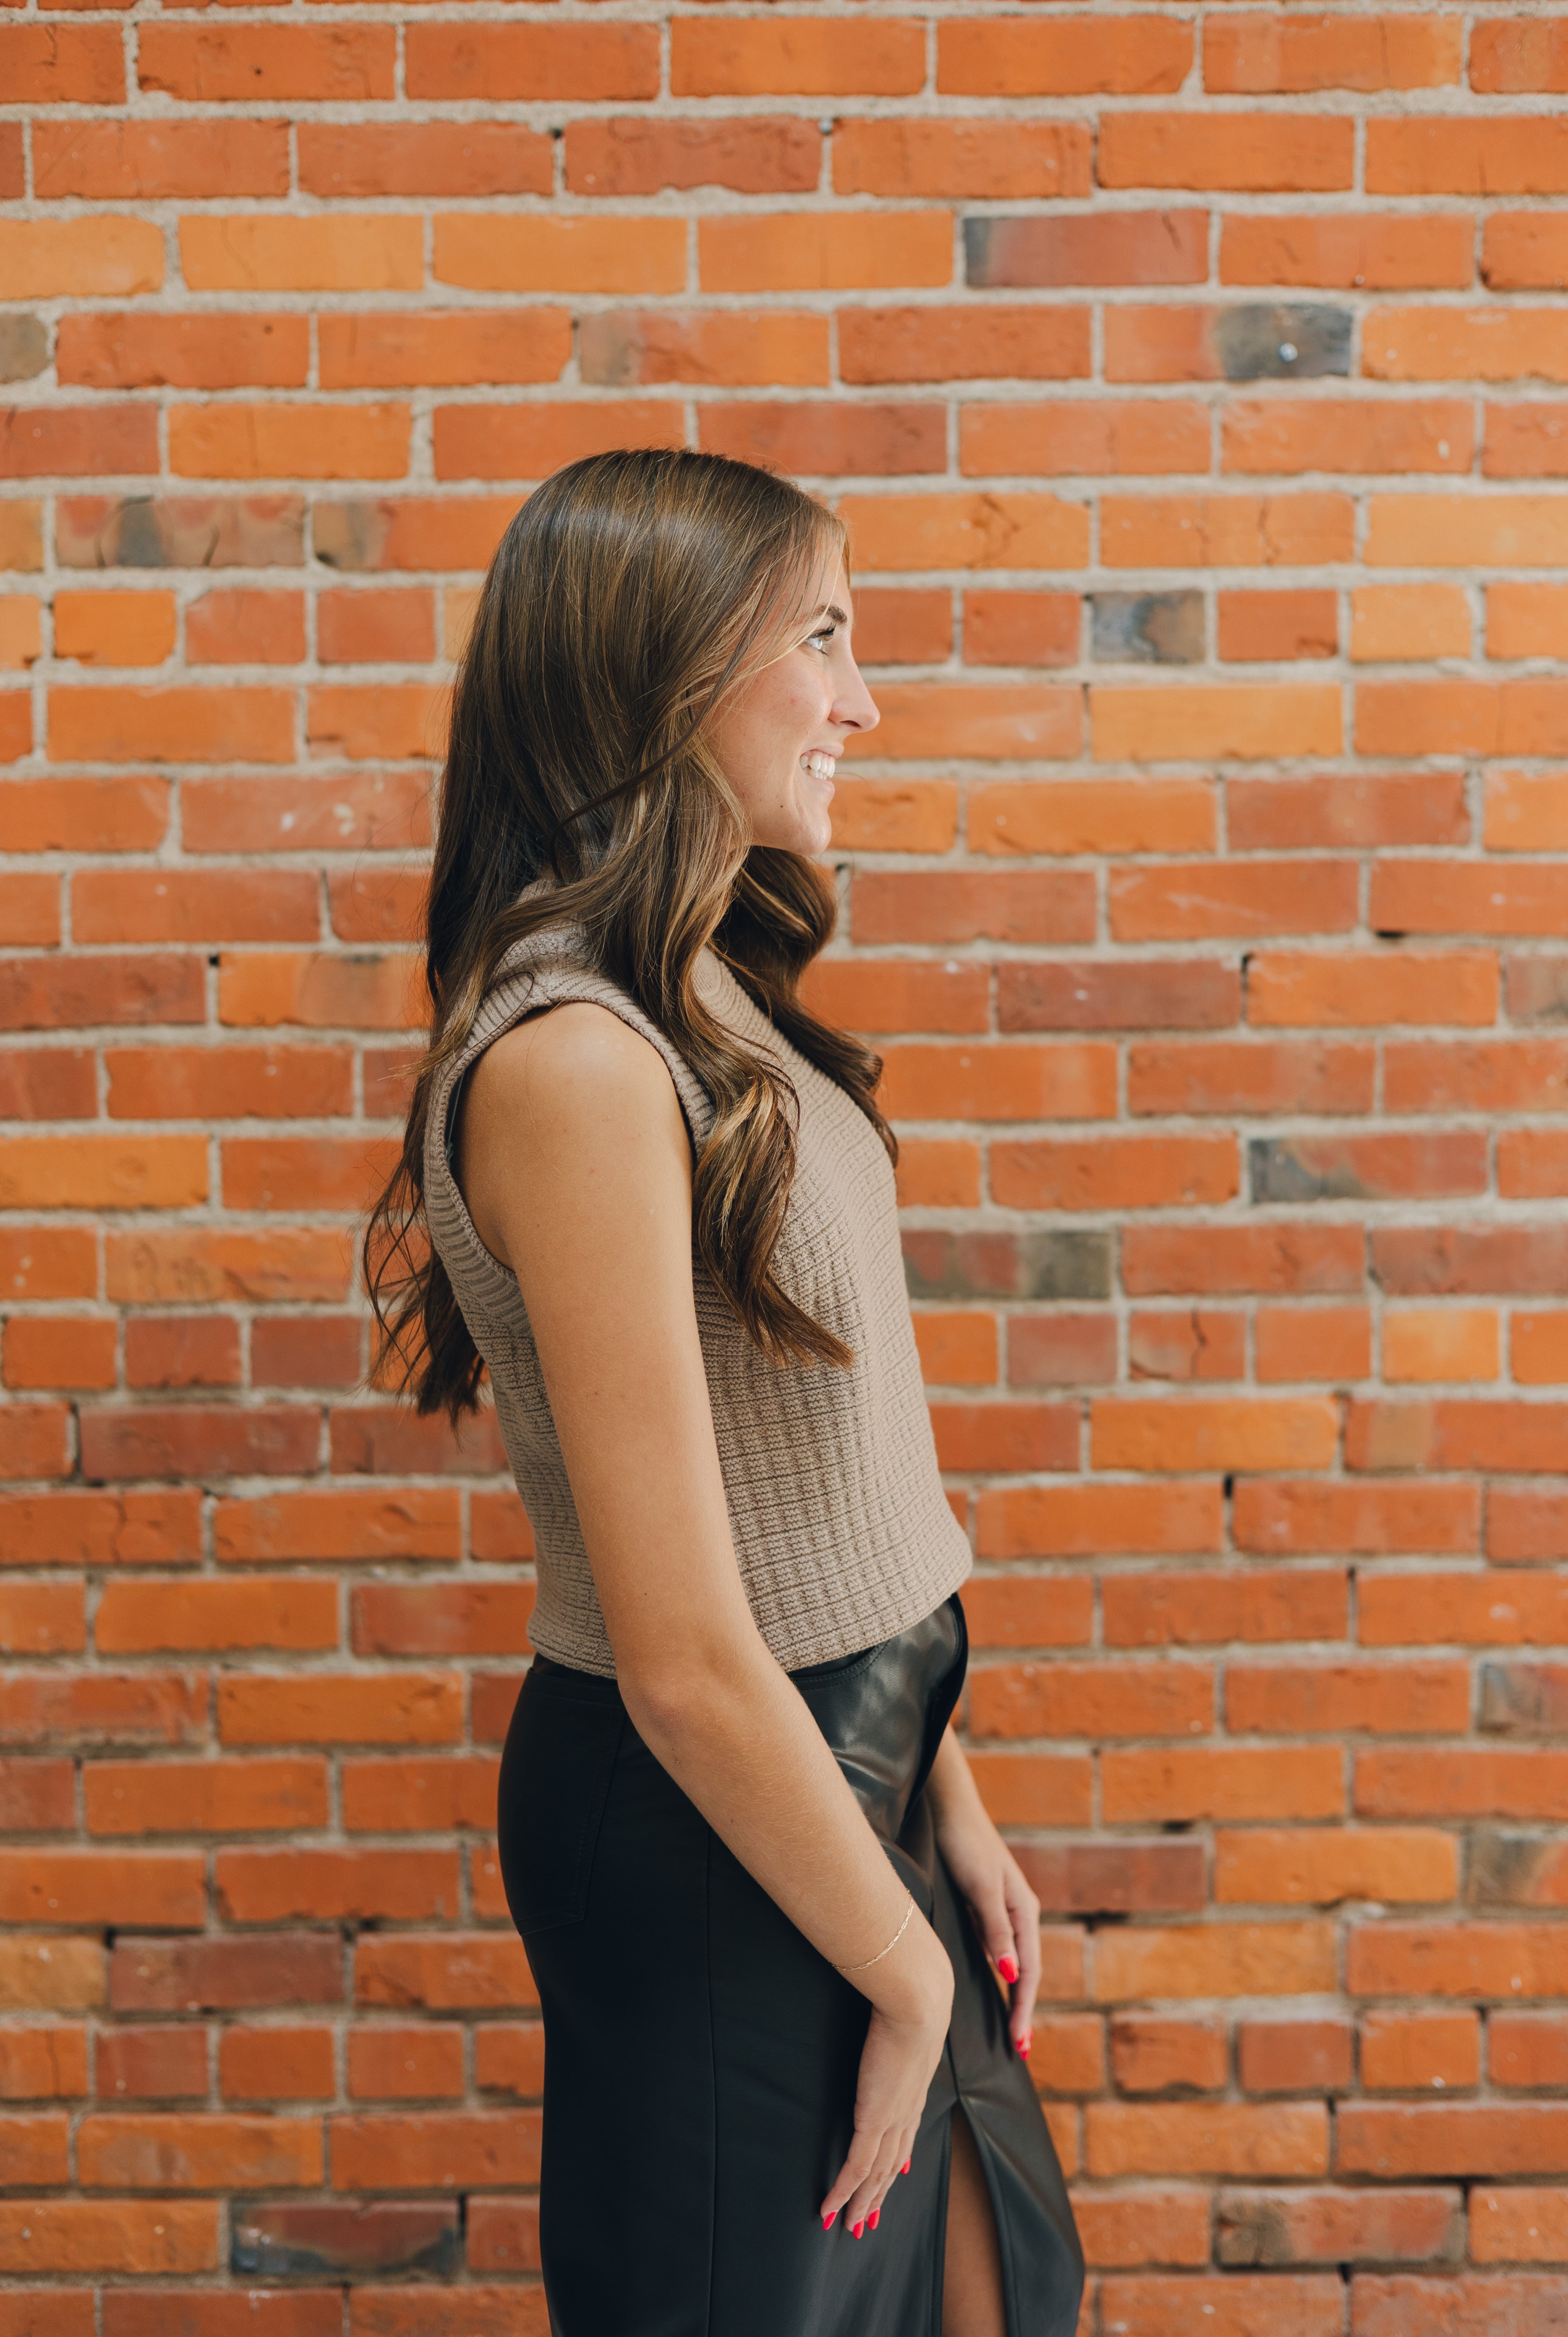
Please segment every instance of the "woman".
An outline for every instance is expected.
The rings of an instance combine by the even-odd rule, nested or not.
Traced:
[[[834,758],[879,718],[854,663],[841,528],[798,489],[751,466],[692,453],[617,453],[574,464],[545,484],[513,520],[486,580],[456,690],[428,918],[435,1042],[419,1077],[401,1170],[379,1207],[366,1248],[385,1335],[427,1412],[472,1408],[485,1370],[539,1549],[534,1657],[504,1749],[497,1831],[509,1902],[539,1984],[547,2039],[541,2245],[555,2337],[1065,2337],[1076,2326],[1082,2264],[1059,2172],[1026,2067],[1038,1970],[1037,1904],[987,1816],[949,1722],[965,1674],[960,1584],[970,1555],[940,1488],[900,1264],[891,1135],[873,1101],[879,1061],[801,1006],[798,978],[833,930],[832,891],[810,862],[828,846]]]

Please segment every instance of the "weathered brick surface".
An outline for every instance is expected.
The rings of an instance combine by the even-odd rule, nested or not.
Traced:
[[[489,1845],[498,1753],[526,1652],[533,1545],[488,1421],[456,1443],[369,1393],[351,1234],[392,1149],[419,1024],[414,934],[446,686],[490,551],[531,482],[596,446],[678,442],[781,464],[842,508],[852,530],[862,653],[885,719],[841,774],[835,846],[844,914],[812,997],[885,1052],[917,1328],[951,1496],[976,1544],[967,1726],[982,1786],[1046,1906],[1036,2073],[1078,2197],[1093,2274],[1085,2332],[1519,2337],[1560,2327],[1568,2245],[1568,681],[1567,16],[1531,6],[1087,0],[1076,11],[561,0],[550,6],[14,2],[0,22],[0,2337],[542,2332],[535,2200],[542,2032]]]

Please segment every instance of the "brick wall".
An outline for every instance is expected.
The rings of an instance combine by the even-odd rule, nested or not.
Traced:
[[[485,560],[530,481],[597,446],[672,438],[782,464],[840,502],[854,531],[863,649],[885,719],[838,795],[845,919],[814,996],[886,1048],[917,1311],[944,1462],[976,1542],[969,1741],[1049,1912],[1037,2068],[1095,2266],[1085,2330],[1124,2337],[1539,2337],[1558,2327],[1568,2243],[1568,1753],[1544,1741],[1568,1713],[1568,15],[1399,9],[859,7],[319,6],[36,8],[0,14],[1,662],[0,1342],[0,2337],[533,2337],[541,2033],[488,1843],[497,1752],[526,1651],[529,1535],[488,1425],[459,1449],[365,1392],[352,1220],[393,1147],[412,1051],[410,955],[445,680]]]

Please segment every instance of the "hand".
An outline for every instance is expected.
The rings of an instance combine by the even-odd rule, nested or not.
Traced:
[[[1019,2056],[1027,2060],[1032,2044],[1032,2021],[1040,1973],[1039,1905],[1013,1855],[986,1812],[957,1740],[948,1736],[929,1787],[937,1842],[954,1882],[967,1902],[987,1951],[1009,1990],[1008,2029]]]
[[[819,2208],[826,2229],[842,2211],[856,2238],[874,2225],[891,2183],[909,2165],[932,2078],[946,2044],[954,1980],[945,1951],[919,1911],[894,1956],[904,1960],[901,1974],[881,1980],[860,2062],[852,2139],[847,2157]]]

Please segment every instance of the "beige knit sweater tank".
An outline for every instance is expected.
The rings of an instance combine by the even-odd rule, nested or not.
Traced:
[[[942,1492],[903,1277],[892,1168],[876,1131],[842,1090],[795,1051],[712,952],[704,950],[696,974],[702,1000],[738,1039],[784,1066],[798,1095],[797,1168],[772,1267],[784,1291],[853,1350],[853,1367],[771,1364],[745,1332],[693,1248],[696,1311],[735,1552],[751,1609],[767,1647],[786,1669],[826,1660],[877,1644],[920,1620],[959,1585],[970,1568],[969,1546]],[[534,934],[506,959],[464,1048],[442,1071],[432,1096],[425,1162],[429,1230],[492,1382],[502,1434],[537,1541],[538,1598],[529,1630],[535,1648],[563,1664],[609,1677],[616,1672],[525,1307],[514,1276],[483,1247],[468,1216],[451,1168],[453,1107],[462,1076],[489,1044],[524,1013],[570,1001],[589,1001],[615,1013],[657,1049],[673,1078],[696,1158],[713,1125],[713,1103],[685,1061],[627,994],[582,961],[571,927]]]

